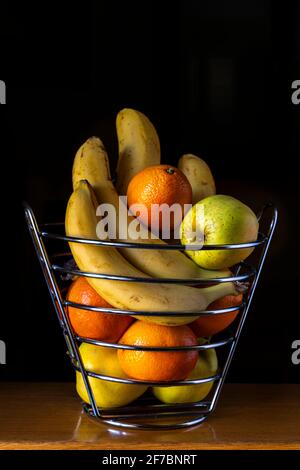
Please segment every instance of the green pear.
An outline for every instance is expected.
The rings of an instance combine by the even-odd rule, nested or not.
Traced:
[[[256,215],[247,205],[232,197],[224,195],[212,195],[202,200],[193,206],[186,215],[181,225],[181,244],[200,244],[195,238],[191,238],[191,233],[198,231],[203,234],[203,244],[236,244],[256,241],[258,234],[258,221]],[[228,268],[247,258],[252,252],[254,248],[245,248],[243,249],[219,250],[187,250],[186,254],[200,266],[207,269],[223,269]]]
[[[198,402],[204,399],[208,394],[213,386],[213,381],[210,382],[194,385],[162,387],[153,387],[153,392],[156,398],[165,403],[171,404],[180,403],[187,403]],[[214,349],[208,349],[199,352],[199,358],[194,369],[190,374],[187,379],[191,380],[196,379],[200,379],[215,375],[218,369],[218,362],[216,353]]]

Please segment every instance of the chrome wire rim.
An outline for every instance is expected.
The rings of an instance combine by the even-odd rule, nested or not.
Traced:
[[[38,234],[43,238],[47,238],[55,240],[65,241],[69,243],[78,243],[104,247],[103,246],[119,248],[147,249],[160,250],[179,250],[183,251],[210,250],[243,249],[248,248],[253,248],[265,244],[269,237],[259,231],[257,240],[251,242],[236,244],[210,244],[198,245],[194,244],[188,245],[184,245],[180,243],[176,244],[166,244],[168,243],[156,244],[139,242],[126,242],[106,240],[94,239],[68,236],[50,232],[42,229]],[[47,224],[47,226],[51,226],[53,224]]]

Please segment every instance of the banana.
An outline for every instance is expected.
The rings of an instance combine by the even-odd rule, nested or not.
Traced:
[[[202,159],[192,154],[185,154],[180,158],[178,163],[178,167],[185,175],[189,181],[192,187],[193,199],[193,204],[195,204],[205,197],[216,194],[216,189],[214,179],[210,169],[206,162]]]
[[[158,136],[154,127],[148,118],[143,114],[133,109],[125,108],[118,113],[116,121],[116,125],[119,147],[119,157],[117,169],[117,181],[116,186],[119,194],[126,195],[129,182],[134,175],[145,168],[151,165],[156,165],[160,164],[160,144]]]
[[[119,198],[118,194],[111,180],[108,158],[102,141],[96,137],[91,137],[80,147],[75,156],[72,173],[73,187],[75,190],[79,182],[84,179],[88,180],[94,191],[99,204],[106,203],[113,205],[116,211],[116,241],[130,241],[142,243],[151,243],[155,245],[165,244],[161,239],[151,239],[150,232],[147,239],[134,240],[128,235],[126,239],[120,237],[119,215]],[[125,258],[132,264],[142,271],[153,277],[185,279],[207,279],[230,276],[230,270],[216,271],[212,271],[201,268],[184,254],[178,251],[123,248],[119,250]],[[126,232],[129,224],[134,221],[134,217],[128,215],[127,208],[124,208],[127,215],[127,223]]]
[[[228,282],[201,289],[181,285],[157,284],[111,280],[87,277],[88,283],[108,302],[114,307],[134,311],[193,312],[205,309],[211,302],[226,295],[237,295],[237,289],[234,283]],[[134,267],[113,247],[91,245],[73,242],[69,243],[73,256],[80,270],[89,272],[123,276],[146,277],[146,275]],[[67,205],[65,224],[67,236],[96,239],[96,232],[97,218],[95,214],[97,203],[96,198],[91,187],[87,181],[83,180],[77,183],[75,190],[72,194]],[[177,325],[191,323],[196,317],[192,316],[180,317],[175,316],[161,316],[153,317],[133,315],[137,318],[150,322],[167,325]]]

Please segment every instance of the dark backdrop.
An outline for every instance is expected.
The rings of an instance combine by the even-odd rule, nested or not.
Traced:
[[[300,78],[299,2],[246,1],[208,2],[185,0],[181,2],[170,2],[164,8],[156,2],[81,2],[80,8],[71,4],[67,12],[53,2],[45,2],[39,5],[13,5],[12,1],[2,17],[0,78],[7,83],[7,106],[1,106],[2,269],[3,273],[0,325],[0,338],[7,344],[7,364],[0,366],[1,378],[13,380],[66,380],[74,376],[65,353],[66,348],[23,220],[21,200],[29,201],[41,221],[61,219],[71,188],[71,165],[76,148],[90,135],[97,134],[103,139],[115,168],[117,150],[114,122],[116,114],[122,107],[134,107],[146,113],[156,126],[161,139],[163,161],[175,164],[182,153],[191,152],[203,156],[210,165],[216,178],[218,191],[234,195],[257,210],[265,201],[274,200],[280,211],[280,222],[229,376],[229,380],[247,382],[290,382],[299,380],[299,367],[291,363],[292,341],[300,339],[298,298],[299,270],[298,248],[299,178],[296,164],[299,156],[299,108],[291,103],[291,82]]]

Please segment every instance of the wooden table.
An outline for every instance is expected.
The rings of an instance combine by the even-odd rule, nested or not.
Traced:
[[[0,383],[0,449],[127,449],[175,449],[179,450],[200,449],[300,449],[300,385],[244,385],[231,384],[225,385],[217,410],[208,420],[197,427],[185,430],[159,431],[126,431],[95,422],[82,413],[80,400],[76,396],[73,384],[67,383]]]

